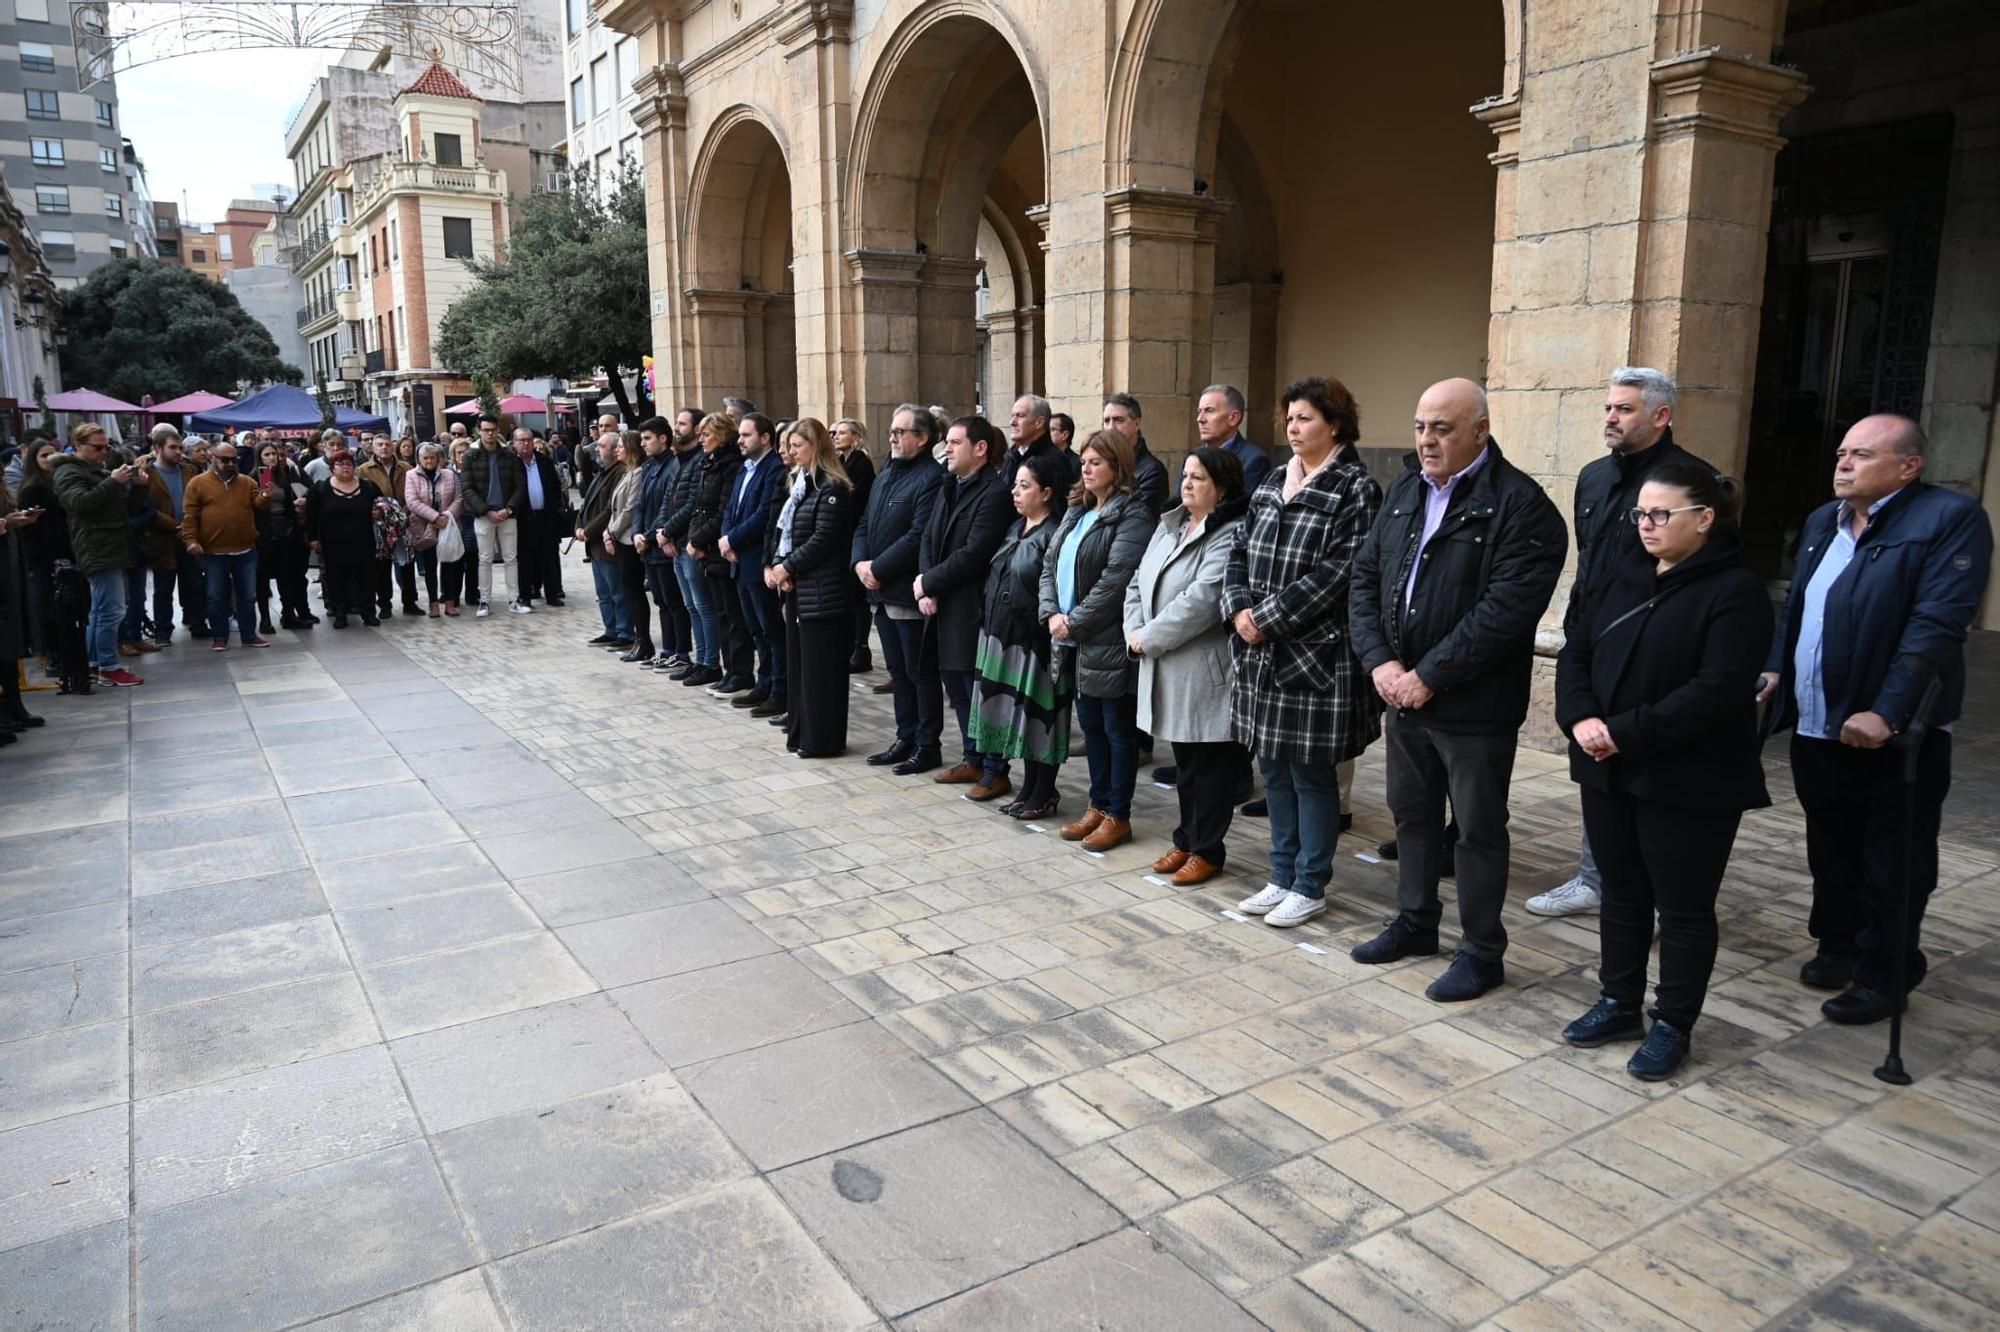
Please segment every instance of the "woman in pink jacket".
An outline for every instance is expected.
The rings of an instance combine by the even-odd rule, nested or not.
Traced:
[[[404,505],[410,516],[408,537],[426,586],[430,617],[459,616],[459,603],[466,567],[462,546],[459,558],[440,563],[437,544],[448,528],[455,533],[462,510],[457,473],[443,466],[443,450],[435,443],[425,443],[418,449],[418,465],[409,471],[404,481]],[[440,606],[438,580],[441,566],[443,582],[443,602]]]

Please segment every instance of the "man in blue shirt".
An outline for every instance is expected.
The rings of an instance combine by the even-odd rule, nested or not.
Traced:
[[[1245,494],[1254,493],[1273,465],[1263,449],[1243,437],[1241,428],[1246,415],[1246,402],[1241,390],[1226,384],[1216,384],[1204,389],[1198,401],[1196,420],[1197,433],[1201,443],[1213,445],[1236,457],[1243,467]]]
[[[1919,938],[1925,907],[1937,880],[1942,805],[1950,786],[1951,728],[1962,707],[1965,682],[1964,643],[1987,583],[1993,547],[1991,524],[1976,500],[1923,482],[1925,437],[1916,421],[1877,414],[1850,428],[1836,454],[1833,501],[1810,516],[1801,531],[1799,557],[1758,698],[1775,701],[1774,729],[1795,726],[1791,755],[1795,787],[1806,817],[1808,863],[1814,879],[1810,932],[1818,952],[1800,971],[1804,984],[1843,991],[1821,1006],[1828,1019],[1854,1025],[1890,1017],[1927,973]],[[1913,828],[1905,826],[1901,736],[1934,680],[1938,694],[1917,750]],[[1903,994],[1895,989],[1899,901],[1903,902]],[[1906,837],[1914,848],[1904,888]]]

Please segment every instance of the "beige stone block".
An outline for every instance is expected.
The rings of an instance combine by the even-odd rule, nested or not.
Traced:
[[[1525,466],[1523,456],[1538,457],[1551,447],[1557,436],[1557,408],[1561,395],[1554,391],[1526,391],[1509,389],[1502,391],[1489,391],[1489,407],[1492,430],[1516,465]]]
[[[1627,145],[1536,159],[1524,158],[1518,167],[1517,234],[1525,237],[1598,225],[1630,222],[1639,218],[1643,192],[1645,155],[1641,145]]]
[[[1651,99],[1634,93],[1648,86],[1649,53],[1637,46],[1625,51],[1531,75],[1524,86],[1520,144],[1523,160],[1643,140]]]
[[[1766,236],[1763,231],[1729,223],[1686,219],[1653,223],[1646,226],[1644,292],[1648,300],[1677,299],[1730,304],[1759,303]]]
[[[1692,157],[1687,176],[1686,192],[1676,211],[1698,218],[1737,223],[1762,231],[1768,228],[1775,155],[1770,146],[1734,138],[1708,136],[1693,139]],[[1669,211],[1669,197],[1655,193],[1655,205],[1662,215]],[[1677,148],[1683,140],[1675,139],[1671,145]]]
[[[1509,249],[1512,272],[1512,301],[1507,309],[1528,310],[1576,304],[1584,299],[1588,282],[1591,245],[1590,232],[1565,232],[1516,240]]]
[[[1623,307],[1574,307],[1515,313],[1509,317],[1505,352],[1509,388],[1561,389],[1594,386],[1601,383],[1608,369],[1623,363],[1630,346],[1629,318]]]
[[[1638,279],[1638,255],[1640,246],[1641,226],[1634,222],[1596,227],[1590,232],[1589,271],[1586,300],[1594,305],[1633,301]]]
[[[1536,0],[1524,36],[1524,66],[1530,77],[1542,71],[1622,53],[1650,52],[1653,36],[1648,6],[1604,3],[1600,0]]]

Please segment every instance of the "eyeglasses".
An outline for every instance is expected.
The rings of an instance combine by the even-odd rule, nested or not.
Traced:
[[[1627,512],[1627,519],[1635,526],[1651,525],[1657,527],[1665,526],[1675,514],[1704,510],[1712,507],[1705,505],[1690,505],[1676,508],[1656,509],[1635,508]]]

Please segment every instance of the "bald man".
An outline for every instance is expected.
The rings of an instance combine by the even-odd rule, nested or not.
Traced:
[[[1551,599],[1567,554],[1567,530],[1561,514],[1537,482],[1506,460],[1491,433],[1485,391],[1471,380],[1450,378],[1425,391],[1414,415],[1416,462],[1392,484],[1353,566],[1349,611],[1353,646],[1387,707],[1387,799],[1398,828],[1399,914],[1378,937],[1353,949],[1356,961],[1379,964],[1438,952],[1446,796],[1450,797],[1461,834],[1455,855],[1462,940],[1455,961],[1425,992],[1437,1003],[1475,999],[1503,982],[1507,938],[1501,919],[1508,878],[1507,798],[1519,729],[1526,718],[1537,626]]]

